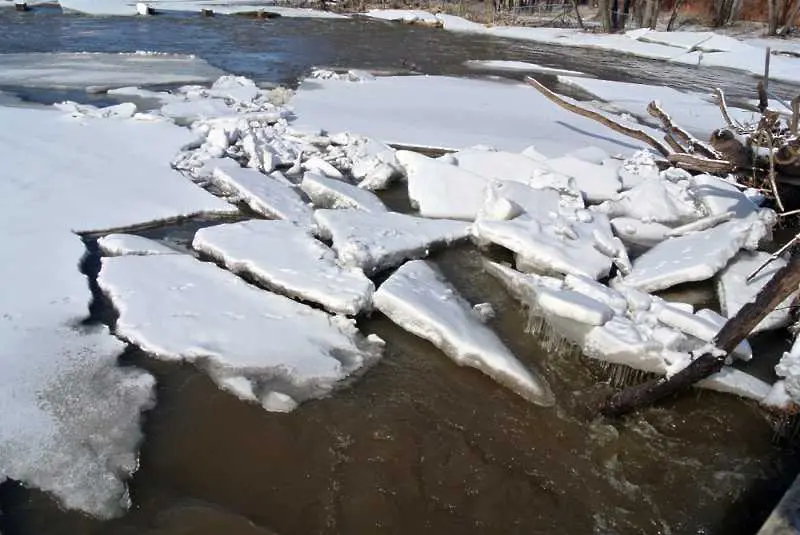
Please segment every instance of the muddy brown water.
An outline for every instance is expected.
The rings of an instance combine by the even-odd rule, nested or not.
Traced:
[[[570,351],[546,351],[542,340],[525,333],[529,316],[481,266],[482,253],[467,244],[434,254],[432,260],[469,302],[492,302],[498,315],[489,323],[521,360],[546,376],[558,398],[556,408],[535,407],[474,369],[460,368],[430,344],[398,328],[377,312],[359,322],[364,333],[376,333],[388,342],[385,357],[357,379],[328,398],[309,402],[289,414],[269,413],[219,390],[209,379],[191,366],[160,362],[132,348],[121,358],[122,364],[145,367],[157,377],[157,406],[145,415],[140,468],[130,483],[134,508],[122,518],[104,523],[60,508],[48,495],[7,483],[0,493],[4,535],[25,534],[63,535],[276,534],[555,534],[713,534],[754,533],[800,467],[793,449],[773,443],[773,427],[763,411],[753,403],[711,392],[698,392],[672,400],[617,423],[595,418],[598,402],[612,390],[605,381],[608,371]],[[141,233],[179,245],[189,243],[195,229],[213,222],[191,222]],[[706,300],[707,290],[694,293]],[[687,298],[680,288],[675,298]]]

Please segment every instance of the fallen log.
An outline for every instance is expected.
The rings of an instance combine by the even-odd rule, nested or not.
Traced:
[[[664,130],[670,135],[689,149],[689,151],[709,159],[718,160],[722,160],[725,158],[711,146],[698,140],[681,127],[674,123],[671,117],[659,106],[657,102],[653,101],[648,106],[647,110],[650,115],[659,120]]]
[[[713,174],[725,174],[733,172],[737,166],[726,160],[721,160],[711,159],[696,155],[685,153],[673,153],[667,157],[668,161],[675,166],[691,171]]]
[[[526,82],[537,90],[550,101],[567,110],[600,123],[609,128],[617,132],[647,144],[654,148],[662,155],[667,157],[673,154],[673,150],[669,147],[651,136],[642,130],[623,125],[609,118],[598,112],[583,107],[577,104],[568,101],[550,90],[533,78],[526,76]]]
[[[720,351],[706,351],[695,359],[685,368],[668,378],[659,378],[616,393],[609,398],[601,409],[601,413],[606,416],[621,416],[641,407],[650,405],[666,397],[687,389],[699,381],[717,372],[723,367],[726,355],[745,339],[762,320],[797,289],[800,284],[800,255],[793,255],[788,264],[777,272],[758,294],[755,300],[747,304],[732,318],[728,320],[712,342]]]

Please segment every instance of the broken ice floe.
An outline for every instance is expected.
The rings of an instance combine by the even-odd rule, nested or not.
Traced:
[[[179,254],[177,251],[159,242],[139,236],[130,234],[109,234],[98,239],[97,243],[102,254],[106,256],[139,255],[168,254]]]
[[[733,220],[704,231],[669,238],[658,244],[634,261],[631,274],[615,280],[615,284],[638,288],[648,292],[662,290],[684,282],[700,281],[709,279],[722,269],[742,248],[753,250],[758,246],[759,241],[770,234],[773,221],[773,212],[766,210],[751,215],[744,219]]]
[[[119,312],[115,334],[161,359],[191,361],[204,370],[223,388],[230,390],[240,398],[269,406],[276,393],[298,402],[327,394],[341,381],[380,358],[383,342],[373,335],[365,338],[359,333],[353,321],[340,316],[333,316],[282,296],[253,287],[225,270],[185,255],[156,255],[105,258],[97,282]]]
[[[358,209],[371,212],[386,212],[387,208],[377,196],[369,191],[336,179],[327,177],[311,172],[306,172],[300,185],[300,189],[309,197],[315,207],[320,208],[338,209],[349,208]]]
[[[432,220],[396,213],[374,213],[351,209],[347,210],[317,210],[314,216],[321,233],[332,239],[333,248],[344,265],[362,268],[368,275],[397,265],[408,259],[420,258],[428,255],[431,249],[465,239],[469,234],[469,224],[461,222],[446,220]]]
[[[193,241],[193,247],[223,263],[230,270],[248,275],[264,287],[302,300],[319,304],[331,312],[350,315],[355,315],[370,308],[374,285],[359,268],[340,266],[333,251],[297,226],[285,221],[252,220],[247,222],[219,225],[198,230]]]
[[[777,271],[786,266],[787,262],[782,258],[776,258],[771,263],[748,282],[747,277],[771,258],[770,253],[742,251],[720,272],[716,283],[720,306],[723,316],[732,317],[746,304],[754,300],[756,296]],[[789,324],[791,316],[791,305],[798,293],[795,292],[771,312],[754,328],[753,333],[783,327]]]
[[[585,354],[592,358],[660,375],[671,375],[688,365],[692,358],[690,352],[703,349],[719,330],[721,324],[711,320],[707,310],[694,314],[678,304],[666,302],[661,299],[630,288],[622,288],[618,291],[588,278],[569,275],[565,280],[521,273],[503,265],[486,261],[486,270],[503,282],[513,295],[530,309],[532,333],[545,336],[544,343],[559,347],[559,339],[575,345]],[[703,382],[700,386],[729,392],[761,401],[771,389],[769,385],[749,375],[726,366],[722,371]],[[744,341],[734,353],[748,358],[751,354],[748,344]],[[541,332],[545,323],[553,332]]]
[[[425,261],[415,260],[403,265],[379,287],[375,295],[375,305],[379,310],[404,329],[431,342],[458,364],[477,368],[527,399],[541,405],[553,405],[553,396],[545,380],[531,372],[510,352],[494,333],[477,318],[466,301]]]

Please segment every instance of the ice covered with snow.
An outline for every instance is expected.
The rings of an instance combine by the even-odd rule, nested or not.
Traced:
[[[692,177],[693,187],[696,197],[711,215],[718,215],[730,212],[737,218],[745,218],[758,211],[758,207],[741,189],[727,181],[715,176],[703,174]]]
[[[380,357],[383,342],[373,335],[366,338],[360,334],[353,320],[328,314],[274,293],[259,289],[213,264],[199,261],[187,255],[155,255],[105,258],[97,282],[119,312],[115,334],[161,359],[193,362],[224,388],[239,384],[235,393],[247,400],[265,404],[275,392],[298,402],[327,394],[342,380],[362,369]]]
[[[298,128],[323,129],[332,132],[355,132],[386,143],[455,149],[486,145],[509,151],[520,151],[532,144],[547,156],[561,156],[570,148],[592,144],[612,153],[631,152],[643,147],[640,143],[616,134],[599,124],[555,106],[527,84],[437,76],[390,76],[359,83],[336,80],[304,80],[292,102],[296,117],[292,125]]]
[[[520,61],[502,60],[469,60],[463,63],[469,68],[479,70],[502,71],[537,73],[553,75],[572,76],[586,76],[578,71],[544,66],[534,63]]]
[[[305,229],[313,228],[313,210],[297,193],[293,188],[273,178],[253,169],[241,167],[230,159],[222,159],[213,162],[213,170],[210,178],[212,183],[220,189],[246,204],[255,212],[270,218],[283,219],[291,222]]]
[[[759,213],[755,213],[745,219],[733,220],[703,231],[670,238],[656,245],[634,261],[632,273],[620,279],[615,279],[616,283],[649,292],[662,290],[681,283],[707,280],[725,267],[730,259],[734,257],[741,248],[755,249],[760,239],[769,234],[772,222],[765,221]]]
[[[203,9],[211,9],[216,14],[227,15],[241,13],[253,13],[261,11],[284,17],[338,19],[347,19],[347,16],[327,11],[304,8],[284,6],[278,6],[271,2],[255,0],[228,0],[223,3],[216,0],[149,0],[143,4],[159,12],[169,11],[198,13]],[[106,16],[134,16],[138,14],[138,2],[134,0],[58,0],[63,10],[70,12],[77,12],[91,15]]]
[[[369,191],[334,178],[329,178],[313,172],[306,172],[300,185],[300,189],[307,194],[315,207],[334,209],[352,208],[372,212],[386,212],[387,208],[377,196]]]
[[[747,303],[753,301],[759,292],[774,275],[779,270],[787,264],[786,260],[780,257],[775,259],[748,283],[747,277],[770,259],[771,255],[763,252],[741,251],[719,274],[716,283],[718,297],[722,314],[727,317],[732,317]],[[754,330],[754,332],[779,328],[785,326],[790,322],[791,314],[791,304],[797,293],[796,292],[775,308]]]
[[[686,223],[702,217],[703,213],[698,207],[693,193],[687,184],[676,184],[658,177],[651,177],[643,180],[632,188],[599,205],[595,209],[606,214],[611,218],[623,217],[632,218],[649,223],[658,223],[670,225],[677,225]]]
[[[370,308],[374,285],[359,268],[341,266],[332,250],[299,227],[287,221],[252,220],[244,222],[219,225],[201,229],[195,235],[192,245],[195,249],[210,256],[223,264],[231,271],[247,275],[263,287],[292,297],[319,304],[331,312],[349,315],[355,315]]]
[[[581,77],[558,76],[560,82],[579,89],[602,101],[609,103],[615,111],[631,113],[643,122],[659,126],[659,122],[648,114],[647,108],[651,101],[657,101],[676,123],[701,139],[706,140],[712,131],[719,128],[721,119],[719,107],[711,101],[710,95],[683,92],[670,87],[604,80]],[[754,113],[731,107],[730,114],[736,120],[748,122],[754,118]]]
[[[784,388],[786,393],[790,396],[794,403],[800,405],[800,338],[796,337],[790,350],[785,352],[779,362],[775,367],[775,371],[778,376],[784,378]]]
[[[0,263],[0,276],[9,283],[0,294],[0,307],[4,312],[0,327],[0,405],[5,409],[0,424],[0,480],[10,478],[52,494],[63,506],[105,518],[118,515],[131,504],[124,481],[137,467],[137,449],[141,439],[140,413],[153,405],[154,378],[138,369],[117,367],[117,358],[125,347],[102,326],[80,325],[89,315],[90,294],[88,280],[78,269],[87,249],[75,232],[103,231],[147,225],[199,214],[234,213],[235,208],[207,193],[170,168],[169,161],[177,150],[192,139],[189,132],[170,123],[146,120],[74,118],[55,109],[0,108],[0,159],[11,170],[0,183],[0,198],[5,200],[0,218],[4,231],[0,237],[0,246],[8,258],[24,259],[24,270],[17,261]]]
[[[581,192],[587,202],[600,202],[615,198],[622,186],[617,170],[612,167],[594,164],[570,155],[566,155],[559,158],[547,160],[547,165],[553,172],[573,178],[577,187]]]
[[[370,9],[365,14],[369,17],[383,20],[394,21],[399,21],[407,23],[415,23],[435,25],[440,23],[435,14],[422,10],[390,9]]]
[[[177,254],[177,251],[157,241],[131,234],[116,233],[112,233],[99,238],[97,242],[101,253],[106,256],[139,255],[164,254]]]
[[[426,257],[433,248],[450,244],[469,237],[469,225],[463,222],[448,220],[431,220],[393,212],[379,213],[351,210],[319,210],[315,212],[314,217],[322,232],[332,239],[333,248],[344,265],[362,268],[368,275],[397,265],[405,260]]]
[[[341,146],[329,149],[328,160],[332,152],[339,167],[349,168],[350,173],[358,182],[359,187],[370,190],[379,190],[386,189],[402,172],[401,167],[395,156],[396,150],[379,141],[348,133],[343,133],[332,136],[332,141]]]
[[[0,85],[43,88],[84,89],[95,91],[126,86],[210,82],[224,73],[202,59],[189,55],[139,52],[133,53],[59,53],[20,53],[0,54]]]
[[[418,209],[420,214],[426,217],[474,220],[483,205],[484,191],[487,185],[486,178],[445,162],[410,151],[398,151],[397,156],[398,160],[405,168],[408,185],[408,194],[411,201]]]
[[[430,264],[422,260],[416,260],[404,264],[379,287],[374,298],[376,308],[404,329],[431,342],[459,365],[474,367],[515,391],[524,398],[540,405],[553,405],[554,398],[546,381],[530,370],[519,361],[492,331],[475,316],[470,305],[456,291]]]

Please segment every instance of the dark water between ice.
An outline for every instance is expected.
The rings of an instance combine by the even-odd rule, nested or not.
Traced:
[[[757,405],[728,396],[705,392],[668,401],[619,423],[595,419],[596,402],[611,390],[600,367],[574,354],[544,350],[541,341],[524,333],[528,317],[498,283],[482,271],[479,251],[465,246],[436,254],[432,259],[470,302],[492,302],[498,315],[490,324],[521,360],[545,374],[558,399],[556,408],[544,409],[531,405],[475,370],[459,368],[431,345],[399,329],[378,313],[360,322],[364,333],[376,333],[388,341],[386,356],[351,387],[326,399],[309,402],[290,414],[272,414],[227,395],[191,367],[157,362],[132,348],[121,360],[151,370],[158,379],[158,406],[146,415],[140,468],[130,484],[135,507],[120,520],[101,522],[59,509],[48,496],[7,483],[0,491],[0,528],[4,535],[90,535],[264,534],[271,530],[282,535],[461,534],[753,534],[800,468],[796,451],[772,443],[773,429]],[[48,10],[30,14],[0,11],[0,52],[43,51],[128,51],[142,49],[196,54],[226,70],[267,82],[292,83],[313,65],[401,69],[411,63],[425,73],[463,74],[466,59],[516,59],[598,74],[607,78],[674,85],[693,89],[721,84],[729,93],[749,96],[752,78],[719,70],[700,70],[591,51],[553,47],[374,22],[297,20],[257,21],[232,18],[157,17],[146,19],[92,18],[60,15]],[[153,238],[188,244],[198,224],[186,224],[141,232]],[[687,286],[680,298],[702,302],[715,301],[709,286]],[[780,338],[763,342],[765,360],[776,354]],[[403,193],[394,190],[387,195],[395,208],[407,205]],[[25,92],[30,99],[49,100],[57,93]],[[769,376],[770,364],[762,362],[757,373]],[[114,321],[107,309],[98,315]]]

